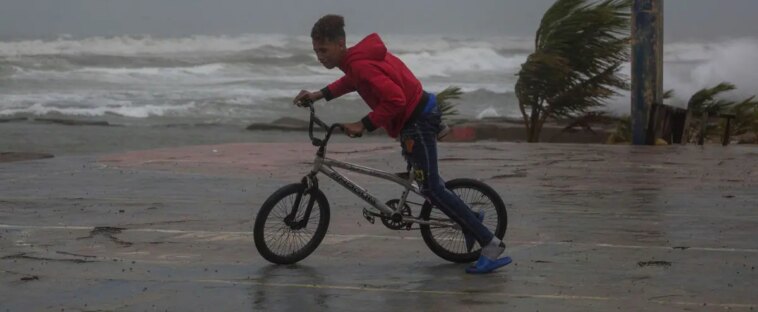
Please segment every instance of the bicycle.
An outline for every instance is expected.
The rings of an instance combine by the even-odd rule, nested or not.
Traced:
[[[424,242],[437,256],[454,263],[466,263],[476,261],[481,251],[479,245],[471,249],[466,248],[465,239],[461,227],[427,201],[421,204],[408,201],[410,192],[423,196],[411,173],[413,169],[409,164],[407,172],[392,173],[332,159],[326,157],[327,144],[335,129],[344,130],[340,124],[327,125],[316,116],[313,102],[308,101],[301,104],[310,108],[309,136],[313,145],[318,148],[312,170],[299,183],[289,184],[275,191],[262,205],[256,217],[254,228],[254,240],[256,248],[265,259],[275,264],[293,264],[309,256],[318,246],[325,236],[330,220],[330,209],[328,200],[318,186],[317,174],[322,173],[366,202],[375,209],[363,209],[364,219],[373,224],[378,217],[387,228],[394,230],[408,230],[419,229]],[[485,226],[502,240],[507,229],[507,213],[505,205],[497,192],[485,183],[472,179],[460,178],[446,182],[446,187],[457,194],[476,213],[483,214]],[[404,187],[401,197],[382,203],[364,188],[351,181],[333,168],[337,168],[394,182]],[[314,136],[314,124],[327,132],[322,140]],[[419,215],[414,217],[410,205],[422,206]],[[308,227],[312,219],[317,224]]]

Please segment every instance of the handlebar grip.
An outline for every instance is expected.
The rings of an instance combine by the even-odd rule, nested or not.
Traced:
[[[335,124],[335,126],[339,128],[339,129],[349,137],[352,138],[358,138],[362,137],[362,133],[355,135],[350,135],[346,133],[345,133],[345,129],[343,124]]]
[[[312,107],[314,101],[309,98],[304,98],[299,101],[298,102],[298,106],[303,107]]]
[[[329,130],[330,134],[334,129],[339,129],[339,130],[344,132],[345,127],[341,124],[335,123],[336,124],[332,124],[330,128],[329,126]]]

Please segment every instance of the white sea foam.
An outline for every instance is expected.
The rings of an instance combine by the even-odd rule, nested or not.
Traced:
[[[115,114],[138,118],[174,114],[201,117],[205,114],[234,116],[242,110],[254,107],[259,110],[246,110],[245,114],[281,114],[283,110],[275,103],[294,96],[301,89],[316,90],[340,77],[340,70],[326,70],[315,61],[308,36],[260,35],[252,34],[240,36],[195,36],[183,38],[161,38],[128,36],[75,39],[68,37],[55,40],[0,42],[0,114],[28,113],[41,114],[56,112],[64,114],[89,115]],[[532,49],[532,38],[491,37],[487,38],[454,38],[439,36],[398,36],[388,35],[383,37],[389,49],[404,61],[420,79],[428,91],[437,92],[449,86],[458,86],[470,95],[459,110],[473,118],[483,115],[511,116],[517,103],[512,95],[518,71]],[[739,89],[731,94],[738,98],[758,93],[758,40],[750,38],[706,43],[670,43],[665,46],[665,89],[675,89],[677,103],[683,103],[698,89],[712,86],[723,81],[735,83]],[[630,100],[626,95],[609,101],[608,110],[621,113],[628,112]],[[363,37],[350,35],[349,41],[352,45]],[[629,74],[629,65],[623,72]]]
[[[491,49],[485,48],[475,48],[464,47],[450,50],[402,54],[398,55],[419,78],[438,76],[449,76],[461,73],[474,72],[515,72],[526,59],[527,55],[522,55],[504,56]]]
[[[500,117],[500,115],[495,107],[491,107],[491,106],[483,110],[478,114],[476,118],[479,119],[481,119],[491,117]]]
[[[115,55],[168,54],[221,52],[241,51],[260,48],[266,46],[274,46],[278,47],[285,46],[288,41],[287,36],[279,35],[252,34],[241,36],[194,36],[182,38],[154,38],[150,36],[141,36],[95,37],[76,40],[68,38],[61,38],[49,41],[37,40],[22,41],[0,42],[0,56],[39,55],[65,55],[88,54]]]
[[[744,96],[756,94],[758,90],[758,58],[758,39],[737,39],[715,44],[707,44],[699,63],[691,68],[688,75],[676,76],[668,76],[672,81],[672,87],[679,90],[684,95],[689,96],[701,88],[710,87],[722,82],[732,82],[739,88],[733,92],[734,96]]]
[[[668,100],[667,104],[685,108],[687,102],[693,94],[701,89],[712,87],[722,82],[730,82],[736,84],[737,90],[722,94],[723,98],[734,99],[741,99],[758,94],[758,61],[755,57],[758,53],[758,39],[752,38],[740,38],[708,43],[687,42],[683,43],[669,43],[664,46],[664,90],[674,90],[674,97]],[[618,115],[629,114],[631,101],[629,92],[623,91],[621,95],[607,101],[606,110]],[[621,72],[630,77],[631,65],[626,63]]]
[[[146,76],[177,76],[186,74],[193,75],[211,75],[219,72],[225,69],[226,65],[224,64],[209,64],[205,65],[188,67],[157,67],[135,68],[116,68],[94,67],[89,67],[76,70],[73,72],[90,73],[112,75]]]
[[[35,103],[30,106],[22,108],[13,108],[0,110],[0,116],[5,115],[23,114],[42,115],[53,113],[76,116],[102,116],[108,114],[112,114],[125,117],[140,118],[145,118],[153,116],[162,116],[170,114],[180,114],[194,107],[194,103],[176,106],[158,105],[131,106],[127,105],[121,106],[78,107],[62,107],[50,106],[40,103]]]
[[[519,52],[527,52],[533,50],[534,46],[533,39],[525,37],[510,37],[502,36],[473,38],[463,37],[453,37],[434,35],[387,35],[382,37],[389,50],[399,54],[420,52],[437,51],[445,51],[465,47],[479,49],[488,49],[497,51],[504,50]],[[355,37],[355,41],[360,38]]]

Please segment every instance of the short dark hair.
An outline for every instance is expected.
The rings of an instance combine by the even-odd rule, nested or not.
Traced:
[[[330,14],[322,17],[314,24],[311,33],[311,38],[316,41],[336,41],[345,37],[344,25],[345,27],[344,17],[339,15]]]

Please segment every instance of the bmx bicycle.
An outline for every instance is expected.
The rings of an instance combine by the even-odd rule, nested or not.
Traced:
[[[316,116],[313,102],[309,101],[300,104],[310,109],[309,136],[313,145],[318,148],[312,169],[299,183],[289,184],[275,191],[263,204],[257,214],[254,225],[254,240],[256,248],[265,259],[276,264],[293,264],[309,256],[318,246],[325,236],[330,220],[330,205],[325,195],[319,188],[317,174],[322,173],[369,204],[372,208],[364,208],[363,215],[372,225],[378,217],[386,227],[393,230],[409,230],[419,229],[426,245],[439,257],[455,263],[464,263],[476,261],[482,251],[477,243],[472,249],[467,248],[462,228],[427,200],[422,203],[415,203],[407,199],[411,192],[423,197],[412,173],[413,169],[410,165],[407,172],[392,173],[332,159],[326,157],[327,145],[335,129],[344,130],[340,124],[327,125]],[[482,220],[483,224],[497,237],[502,240],[507,228],[507,211],[501,197],[488,184],[472,179],[461,178],[447,181],[445,186],[460,197]],[[390,181],[400,185],[404,189],[399,199],[393,199],[383,203],[364,188],[351,181],[333,168],[337,168]],[[324,139],[314,137],[314,124],[326,131]],[[414,216],[411,206],[421,207],[419,214]]]

